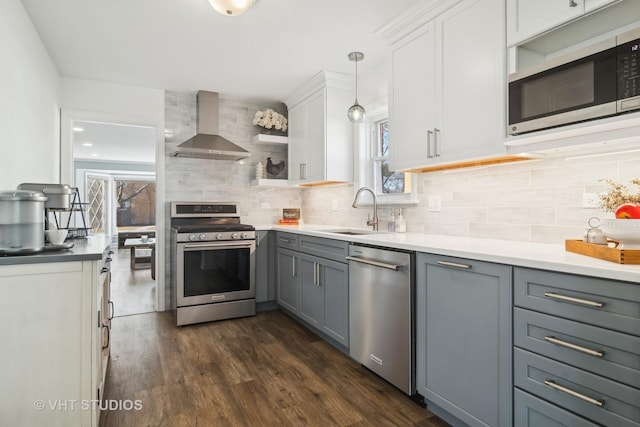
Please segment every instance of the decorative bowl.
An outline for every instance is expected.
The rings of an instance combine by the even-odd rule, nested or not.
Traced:
[[[640,249],[640,219],[603,219],[600,227],[608,238],[619,242],[617,249]]]

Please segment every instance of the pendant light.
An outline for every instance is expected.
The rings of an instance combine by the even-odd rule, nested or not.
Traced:
[[[254,2],[254,0],[209,0],[212,7],[218,12],[224,15],[229,16],[237,16],[242,14],[250,8]]]
[[[365,109],[358,103],[357,96],[357,62],[363,60],[364,56],[363,52],[352,52],[348,54],[349,60],[355,62],[356,95],[355,102],[349,109],[348,112],[348,116],[350,121],[355,123],[364,121],[365,117]]]

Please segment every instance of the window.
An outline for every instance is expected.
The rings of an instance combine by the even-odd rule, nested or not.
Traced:
[[[359,185],[371,187],[376,193],[379,203],[390,205],[397,204],[418,203],[412,191],[415,174],[394,171],[389,169],[389,155],[393,141],[390,137],[386,100],[375,106],[366,108],[368,112],[366,125],[359,134],[360,148],[360,159],[364,167],[360,168],[359,176],[360,180]]]
[[[146,181],[133,179],[117,178],[115,180],[116,191],[117,215],[117,226],[141,226],[154,225],[156,217],[155,211],[156,183],[152,181]]]
[[[372,159],[373,163],[375,188],[377,194],[393,194],[404,193],[407,187],[405,173],[401,172],[397,172],[389,170],[389,128],[388,119],[386,118],[374,123],[373,130],[371,137],[376,150]]]

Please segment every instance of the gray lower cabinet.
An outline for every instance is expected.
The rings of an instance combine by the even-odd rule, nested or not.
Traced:
[[[417,391],[427,399],[427,409],[434,404],[457,419],[447,420],[457,425],[504,427],[512,425],[512,360],[511,356],[512,288],[512,267],[498,264],[429,254],[417,254],[416,297],[417,336],[416,359]]]
[[[598,425],[622,427],[640,427],[640,284],[516,267],[514,271],[514,426],[589,426]]]
[[[515,427],[522,427],[597,427],[600,426],[568,411],[562,409],[544,400],[535,397],[518,389],[514,389],[514,419],[516,420]]]
[[[299,265],[298,253],[287,249],[278,248],[277,253],[277,301],[279,305],[293,313],[297,314],[299,310],[299,277],[298,273]]]
[[[278,268],[277,277],[278,301],[279,305],[292,313],[309,325],[321,332],[346,348],[349,346],[349,325],[348,300],[349,296],[348,279],[348,265],[345,258],[348,251],[348,242],[298,235],[294,243],[291,233],[278,233],[277,242],[277,262]]]
[[[349,327],[348,308],[348,265],[342,263],[304,254],[300,256],[301,262],[301,282],[300,317],[312,325],[321,330],[341,344],[348,348],[349,342],[348,331]]]
[[[256,301],[259,305],[261,303],[272,302],[276,300],[275,279],[275,268],[273,268],[275,255],[274,233],[266,230],[258,230],[256,233],[256,266],[255,271]]]

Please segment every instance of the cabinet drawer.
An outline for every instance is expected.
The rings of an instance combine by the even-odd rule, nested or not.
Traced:
[[[609,330],[519,308],[514,308],[514,345],[569,364],[617,381],[636,387],[640,386],[640,338],[638,337]]]
[[[640,336],[640,284],[602,279],[523,268],[515,268],[514,273],[514,304],[518,306],[627,333]]]
[[[598,425],[547,402],[518,389],[514,389],[514,425],[521,427],[564,427],[568,426],[577,427],[598,427]]]
[[[607,379],[533,353],[514,347],[514,385],[539,397],[553,402],[559,406],[573,412],[578,413],[588,419],[606,426],[627,427],[640,427],[640,390]]]
[[[277,232],[277,244],[279,247],[286,248],[292,250],[297,251],[298,249],[299,236],[297,234],[282,232]]]
[[[346,258],[348,254],[348,242],[345,241],[305,236],[301,235],[299,241],[299,251],[309,254],[333,260],[338,262],[347,263]]]

